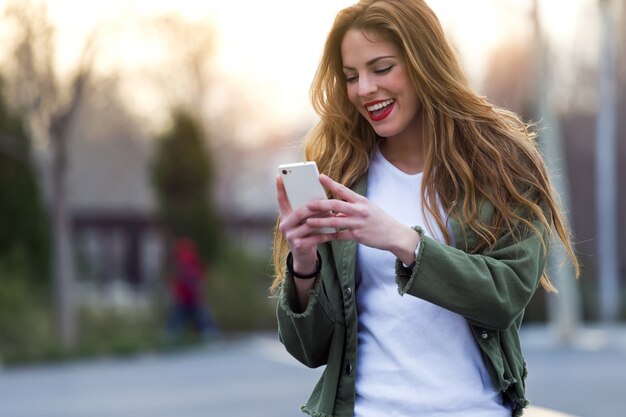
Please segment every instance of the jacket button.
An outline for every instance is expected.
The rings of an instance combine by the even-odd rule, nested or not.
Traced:
[[[480,337],[483,339],[487,339],[489,336],[488,332],[484,330],[482,332],[481,330]]]
[[[345,367],[345,370],[347,375],[351,375],[353,370],[352,364],[348,362]]]
[[[346,300],[350,300],[352,297],[352,289],[349,287],[347,287],[345,291],[345,298]]]

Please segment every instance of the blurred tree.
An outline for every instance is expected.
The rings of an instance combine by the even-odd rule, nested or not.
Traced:
[[[204,145],[204,134],[198,122],[190,114],[183,110],[175,110],[172,117],[173,121],[172,127],[159,138],[151,168],[152,179],[157,201],[159,214],[169,233],[174,237],[186,236],[195,241],[204,260],[214,260],[223,243],[216,210],[212,200],[214,171],[213,163]]]
[[[21,118],[11,114],[4,99],[0,82],[0,258],[0,275],[2,282],[0,294],[0,356],[9,361],[17,354],[30,352],[43,344],[50,335],[49,317],[50,263],[50,248],[48,224],[39,189],[32,157],[30,138],[25,129]]]
[[[54,69],[55,48],[54,27],[49,19],[45,3],[32,1],[14,1],[7,6],[5,13],[8,23],[13,25],[14,41],[12,52],[13,57],[7,70],[8,77],[7,90],[9,100],[24,117],[35,141],[51,146],[51,215],[53,246],[53,271],[55,291],[57,324],[61,341],[64,346],[72,346],[76,340],[76,327],[72,296],[73,286],[73,261],[70,247],[71,235],[67,202],[67,174],[68,168],[67,147],[74,119],[92,73],[94,58],[94,41],[97,35],[97,30],[88,37],[76,70],[68,79],[62,79]]]
[[[33,283],[48,285],[50,277],[50,253],[48,226],[34,167],[32,161],[30,139],[20,118],[11,114],[6,105],[2,92],[2,85],[0,82],[0,196],[0,220],[0,257],[5,265],[16,271],[15,276],[27,278]]]

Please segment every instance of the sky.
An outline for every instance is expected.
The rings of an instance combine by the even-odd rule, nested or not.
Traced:
[[[174,12],[190,19],[215,25],[217,29],[216,71],[223,79],[256,98],[255,102],[261,103],[258,116],[268,120],[298,120],[313,116],[308,99],[308,89],[318,61],[326,34],[337,11],[353,3],[353,0],[319,0],[311,1],[275,0],[251,1],[239,0],[109,0],[102,2],[87,2],[80,0],[46,0],[51,17],[58,26],[59,68],[71,68],[75,63],[85,35],[98,23],[119,20],[131,14],[144,15]],[[463,63],[472,81],[479,86],[484,76],[489,51],[504,38],[529,34],[529,13],[532,0],[428,0],[429,4],[439,17],[447,33],[457,46]],[[553,42],[560,50],[579,47],[581,18],[596,0],[540,0],[543,21]],[[1,9],[8,0],[0,0]],[[132,54],[141,57],[140,53],[133,49]],[[584,42],[590,42],[587,31]]]

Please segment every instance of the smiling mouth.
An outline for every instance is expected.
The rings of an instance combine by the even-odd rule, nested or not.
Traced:
[[[386,99],[388,100],[381,101],[371,105],[367,105],[366,108],[372,121],[379,121],[385,119],[390,113],[394,106],[395,100],[393,99]]]

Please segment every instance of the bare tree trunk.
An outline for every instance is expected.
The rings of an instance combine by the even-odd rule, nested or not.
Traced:
[[[63,134],[63,130],[60,126],[53,129],[51,140],[53,151],[53,156],[51,169],[52,173],[52,214],[54,278],[56,314],[57,325],[61,344],[65,347],[70,347],[75,344],[77,335],[75,313],[73,259],[71,245],[71,233],[67,199],[67,170],[68,166],[67,145],[67,137]],[[62,123],[59,119],[58,123]]]
[[[71,127],[84,93],[85,84],[89,75],[90,68],[82,67],[74,80],[70,101],[67,108],[52,116],[49,127],[51,143],[53,147],[52,174],[52,223],[54,247],[53,252],[56,309],[57,323],[61,344],[66,347],[71,347],[76,343],[77,332],[75,304],[74,261],[72,246],[71,216],[68,204],[67,183],[67,175],[69,166],[68,153],[68,145]]]

